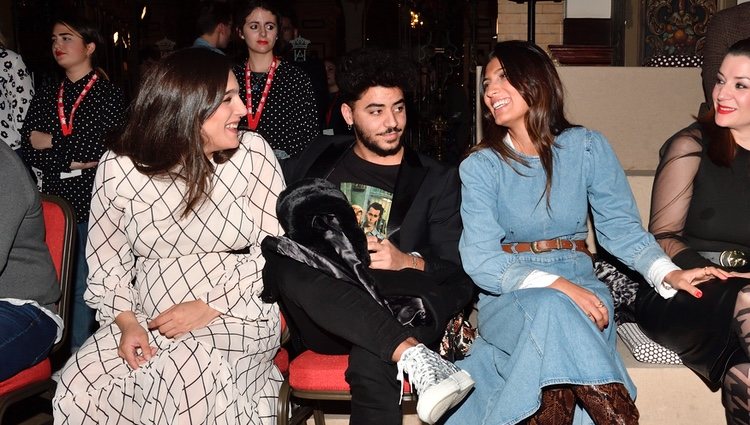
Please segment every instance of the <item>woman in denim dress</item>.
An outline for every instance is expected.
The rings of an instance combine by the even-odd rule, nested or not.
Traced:
[[[478,321],[479,335],[466,359],[457,364],[476,379],[475,391],[452,414],[446,424],[637,424],[639,415],[634,403],[635,389],[616,350],[616,337],[612,298],[606,286],[596,278],[586,244],[588,211],[592,213],[598,242],[627,265],[642,273],[658,293],[667,298],[682,289],[699,298],[702,293],[694,285],[715,277],[726,278],[726,273],[713,267],[682,271],[669,260],[650,234],[643,229],[626,177],[606,139],[600,133],[570,124],[564,116],[562,84],[549,57],[535,44],[510,40],[497,45],[483,75],[484,139],[461,165],[463,234],[459,245],[464,268],[481,290]]]

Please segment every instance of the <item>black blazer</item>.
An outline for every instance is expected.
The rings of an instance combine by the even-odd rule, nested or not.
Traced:
[[[403,159],[398,173],[387,231],[388,239],[404,252],[418,252],[426,261],[425,271],[433,271],[461,265],[458,249],[458,244],[462,228],[460,213],[460,182],[457,169],[443,164],[433,159],[405,147]],[[338,163],[355,144],[353,136],[344,136],[321,136],[310,144],[302,154],[284,164],[284,173],[288,183],[307,177],[328,178]]]

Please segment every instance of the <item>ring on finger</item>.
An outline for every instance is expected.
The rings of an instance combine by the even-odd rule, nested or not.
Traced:
[[[707,266],[703,268],[704,272],[704,275],[707,276],[710,274],[708,270],[708,267]]]
[[[601,308],[605,306],[603,302],[600,300],[596,306],[597,308]]]
[[[587,315],[591,320],[595,320],[592,314],[591,313],[587,313]]]

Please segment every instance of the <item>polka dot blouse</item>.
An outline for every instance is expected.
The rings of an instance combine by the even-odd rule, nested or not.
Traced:
[[[87,221],[96,168],[84,169],[80,175],[66,178],[65,173],[70,173],[70,162],[83,162],[98,161],[105,151],[104,139],[109,134],[122,126],[124,118],[124,99],[122,91],[104,78],[99,78],[76,110],[73,123],[73,132],[68,136],[63,136],[57,112],[57,95],[59,88],[57,84],[41,87],[34,97],[22,129],[22,156],[28,164],[42,171],[42,192],[61,196],[72,204],[79,223]],[[93,75],[94,70],[76,82],[65,79],[63,100],[65,116],[69,119],[72,107],[83,89]],[[33,130],[52,134],[52,148],[40,150],[32,148],[29,137]]]
[[[317,108],[311,82],[308,76],[300,69],[283,60],[279,64],[275,74],[269,95],[256,131],[262,135],[280,158],[297,155],[312,141],[320,134]],[[267,73],[253,73],[251,79],[253,106],[253,113],[255,113],[265,85]],[[245,63],[234,66],[234,72],[239,84],[240,98],[245,102]],[[246,116],[239,124],[247,126]]]
[[[28,111],[34,94],[32,80],[21,57],[14,52],[0,47],[0,83],[0,141],[5,142],[14,150],[20,148],[21,137],[20,132],[23,121]]]

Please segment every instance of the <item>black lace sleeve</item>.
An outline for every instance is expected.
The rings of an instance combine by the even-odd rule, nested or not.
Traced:
[[[651,208],[649,230],[655,237],[660,245],[678,266],[685,268],[700,267],[711,264],[688,246],[682,236],[693,192],[693,182],[699,167],[703,150],[702,135],[700,129],[696,124],[677,133],[665,143],[660,152],[661,159],[657,169],[652,192]]]

